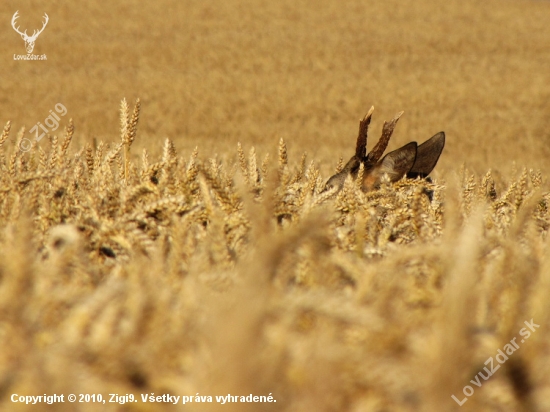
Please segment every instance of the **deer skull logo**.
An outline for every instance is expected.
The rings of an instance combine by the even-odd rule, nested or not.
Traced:
[[[32,36],[28,36],[26,32],[21,32],[17,26],[16,28],[16,21],[18,17],[18,11],[16,11],[12,18],[11,24],[13,28],[17,33],[21,35],[22,38],[25,42],[25,46],[28,54],[32,53],[34,48],[35,42],[37,38],[44,29],[48,23],[49,19],[48,14],[44,13],[45,20],[41,29],[39,30],[34,30]]]

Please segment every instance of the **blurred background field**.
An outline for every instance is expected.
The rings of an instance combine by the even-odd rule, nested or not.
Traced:
[[[171,138],[187,154],[197,145],[203,153],[233,153],[237,143],[256,146],[260,153],[275,150],[279,136],[288,140],[290,154],[306,151],[324,165],[324,175],[330,173],[339,155],[351,156],[359,120],[372,104],[376,107],[373,128],[378,132],[383,121],[404,110],[390,149],[412,140],[423,141],[442,129],[448,134],[447,146],[437,171],[449,170],[463,163],[483,173],[490,167],[506,171],[514,160],[521,166],[547,169],[550,135],[550,3],[546,1],[427,1],[266,1],[262,0],[196,1],[98,1],[80,2],[5,0],[0,9],[2,56],[0,121],[12,120],[15,131],[24,126],[28,129],[46,117],[57,102],[65,105],[76,126],[76,139],[80,142],[115,139],[118,134],[118,104],[122,98],[141,98],[143,106],[138,146],[157,147],[150,141]],[[36,41],[35,54],[47,54],[47,61],[14,61],[12,55],[24,53],[24,43],[9,25],[12,15],[18,9],[21,28],[39,28],[44,11],[50,15],[49,25]]]

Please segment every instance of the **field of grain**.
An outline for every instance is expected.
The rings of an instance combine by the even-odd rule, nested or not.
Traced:
[[[0,87],[0,303],[0,411],[350,411],[550,411],[550,261],[548,233],[550,226],[550,166],[550,1],[408,1],[364,2],[233,0],[226,1],[86,2],[5,1],[0,9],[3,66]],[[446,131],[446,146],[430,181],[405,179],[364,194],[352,178],[339,193],[323,191],[325,181],[353,154],[358,122],[372,105],[376,106],[367,144],[372,149],[385,121],[404,110],[388,150]],[[20,61],[13,56],[26,54],[24,42],[9,24],[17,10],[17,25],[30,34],[49,16],[48,24],[36,40],[34,54],[48,56],[42,61]],[[64,394],[64,402],[24,404],[25,396]],[[39,123],[50,129],[39,142],[31,130]],[[177,396],[177,404],[149,401],[152,396]],[[58,128],[46,119],[55,113],[60,118]],[[97,395],[88,402],[78,402],[80,394]],[[277,402],[250,402],[257,395]]]

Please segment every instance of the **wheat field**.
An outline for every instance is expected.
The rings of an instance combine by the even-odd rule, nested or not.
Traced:
[[[72,3],[6,0],[0,10],[3,57],[0,108],[0,390],[0,411],[350,411],[550,411],[550,287],[548,159],[550,148],[550,1],[471,1],[303,2],[253,0]],[[323,191],[326,181],[353,154],[358,122],[372,104],[376,107],[369,133],[369,149],[375,144],[385,121],[404,109],[388,150],[446,131],[446,146],[430,181],[405,179],[363,193],[359,180],[348,179],[340,192]],[[22,31],[39,29],[47,12],[49,23],[37,39],[34,54],[47,54],[46,61],[16,61],[12,55],[25,54],[24,41],[8,24],[17,10]],[[57,403],[25,404],[25,396],[47,396],[64,395]],[[50,129],[39,142],[31,130],[39,122]],[[45,119],[57,114],[59,127]]]

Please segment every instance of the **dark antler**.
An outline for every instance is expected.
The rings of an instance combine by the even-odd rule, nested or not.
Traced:
[[[399,119],[404,112],[400,111],[390,122],[384,122],[382,134],[378,142],[372,150],[367,157],[367,162],[372,163],[376,163],[381,157],[385,151],[387,147],[392,134],[397,123]]]
[[[356,146],[355,156],[359,158],[359,159],[363,159],[366,155],[367,139],[368,129],[374,109],[374,106],[372,106],[368,112],[360,122],[358,136]]]

